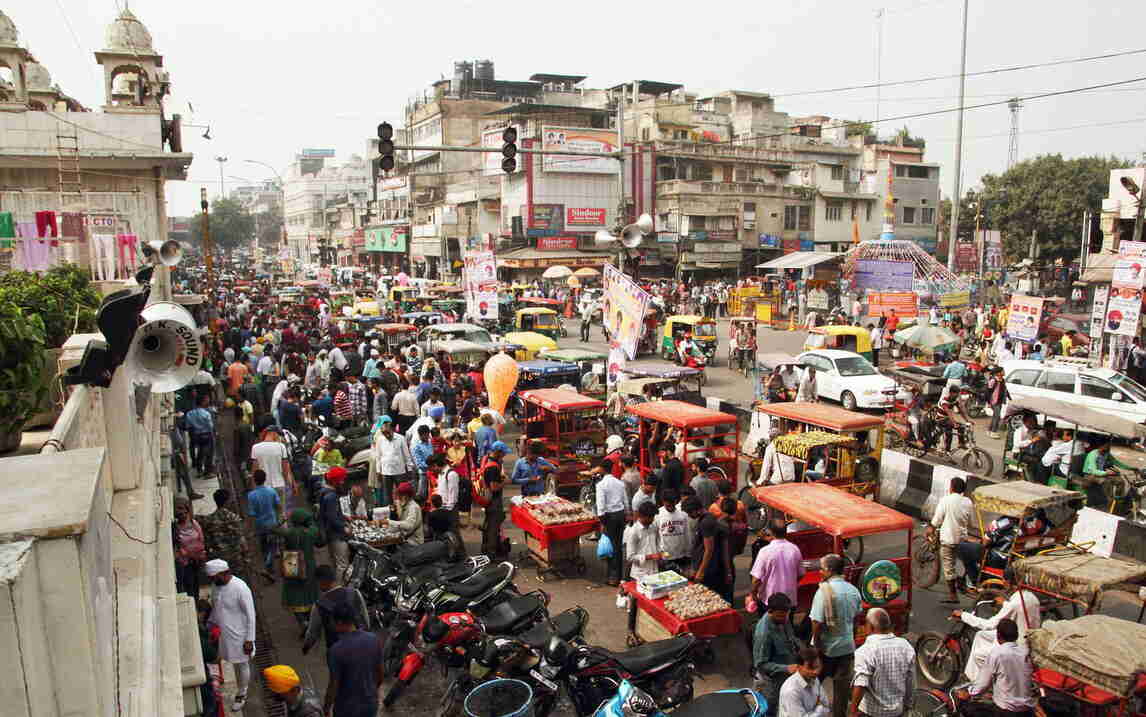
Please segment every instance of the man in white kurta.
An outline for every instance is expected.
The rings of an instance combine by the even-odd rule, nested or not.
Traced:
[[[208,622],[220,628],[219,657],[232,664],[236,675],[236,692],[232,711],[241,711],[245,703],[250,677],[250,660],[254,655],[256,616],[252,594],[247,584],[241,579],[232,575],[226,562],[220,559],[214,559],[205,563],[205,572],[214,584],[211,601],[213,609]]]
[[[1027,631],[1039,628],[1041,624],[1040,606],[1037,596],[1028,590],[1019,589],[1009,569],[1005,579],[1013,591],[997,613],[993,617],[986,619],[978,617],[968,612],[956,610],[952,615],[978,631],[975,635],[965,669],[968,680],[975,681],[990,652],[997,644],[996,627],[1003,618],[1010,618],[1016,622],[1019,632],[1018,643],[1025,647]]]

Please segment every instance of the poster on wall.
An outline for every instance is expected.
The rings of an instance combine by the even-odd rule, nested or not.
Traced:
[[[917,295],[913,292],[869,292],[867,295],[868,313],[869,318],[877,318],[890,315],[893,310],[896,316],[902,319],[918,316],[917,301]]]
[[[611,265],[605,264],[603,277],[605,298],[603,314],[604,323],[613,341],[618,344],[628,358],[635,360],[637,348],[644,323],[644,318],[651,296],[626,275]]]
[[[468,316],[472,318],[497,320],[498,316],[498,304],[496,266],[493,251],[477,251],[467,252],[464,258],[463,279],[463,286]]]
[[[806,308],[813,310],[821,310],[826,311],[829,307],[829,294],[825,289],[819,288],[814,288],[807,291],[806,304]]]
[[[1038,336],[1044,299],[1015,293],[1011,299],[1005,334],[1009,338],[1025,342],[1033,342]]]
[[[530,208],[528,219],[528,228],[550,231],[560,233],[564,231],[565,223],[565,204],[533,204]]]
[[[612,347],[608,353],[606,374],[607,378],[607,390],[610,392],[615,391],[619,382],[626,363],[626,359],[625,352],[619,347]]]
[[[595,154],[617,152],[617,133],[613,130],[543,126],[542,131],[542,150],[583,151]],[[581,157],[562,155],[542,155],[542,169],[546,172],[613,174],[617,173],[617,160],[612,157],[589,156]]]
[[[857,288],[877,290],[894,290],[911,291],[913,284],[914,262],[908,261],[874,260],[861,259],[856,262],[855,281]]]
[[[1143,298],[1142,288],[1117,288],[1112,286],[1107,304],[1105,328],[1106,332],[1117,335],[1131,337],[1137,335]]]

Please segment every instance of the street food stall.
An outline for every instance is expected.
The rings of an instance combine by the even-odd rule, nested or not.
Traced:
[[[530,560],[536,565],[538,579],[544,581],[549,574],[563,578],[567,570],[579,575],[585,575],[588,566],[580,551],[580,537],[596,530],[600,524],[598,518],[579,503],[571,501],[551,493],[541,495],[515,498],[510,511],[510,521],[524,532],[527,551],[519,556],[518,560]]]
[[[525,455],[527,443],[540,444],[544,447],[544,455],[559,468],[549,475],[546,487],[547,492],[578,499],[585,481],[581,474],[589,469],[604,455],[605,427],[602,419],[605,406],[603,402],[571,391],[553,388],[520,391],[522,437],[518,438],[517,455]]]
[[[628,413],[637,417],[637,434],[639,438],[638,464],[642,475],[647,475],[658,463],[656,451],[670,435],[677,444],[682,446],[681,462],[686,466],[702,457],[707,458],[710,465],[708,473],[710,478],[728,480],[734,487],[738,484],[739,424],[736,416],[677,400],[661,400],[626,406]]]
[[[790,461],[794,480],[805,481],[811,454],[821,453],[828,464],[823,476],[815,478],[815,482],[833,486],[848,492],[878,500],[879,470],[885,431],[883,418],[820,403],[788,402],[784,403],[757,403],[753,410],[764,417],[768,428],[775,426],[780,434],[773,440],[777,454]]]
[[[724,635],[737,635],[743,626],[743,616],[718,595],[703,585],[693,582],[673,571],[664,571],[637,581],[633,580],[622,583],[622,589],[637,602],[637,620],[636,635],[642,640],[648,642],[665,639],[687,633],[708,640]],[[631,635],[628,644],[633,644]]]
[[[863,602],[862,608],[857,615],[854,636],[857,646],[863,643],[869,633],[863,617],[869,607],[883,607],[891,616],[896,635],[909,631],[912,602],[912,535],[915,524],[913,518],[881,504],[821,483],[786,483],[750,489],[755,499],[775,513],[783,515],[790,523],[787,539],[800,548],[805,572],[798,582],[796,613],[807,613],[821,581],[819,558],[831,553],[843,556],[851,562],[845,567],[844,578],[859,589]],[[878,560],[869,564],[862,562],[865,536],[903,533],[904,556],[888,560]]]

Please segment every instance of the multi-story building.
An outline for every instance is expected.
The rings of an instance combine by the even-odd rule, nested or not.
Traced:
[[[284,219],[287,237],[288,251],[291,257],[303,263],[317,264],[320,260],[320,250],[327,249],[326,263],[335,263],[338,248],[334,246],[334,230],[327,215],[327,209],[338,197],[347,197],[350,202],[361,206],[361,215],[365,213],[366,203],[372,195],[370,164],[355,154],[342,165],[326,166],[326,160],[334,156],[332,151],[303,150],[289,167],[284,178]]]
[[[876,211],[877,216],[882,214],[882,204],[888,193],[892,193],[895,209],[895,238],[914,241],[926,251],[934,255],[938,247],[938,229],[940,198],[940,164],[924,162],[925,147],[922,141],[901,135],[889,141],[868,141],[864,147],[864,173],[879,198],[880,204]]]

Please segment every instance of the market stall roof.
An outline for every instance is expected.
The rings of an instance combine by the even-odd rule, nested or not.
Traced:
[[[540,250],[528,247],[524,247],[506,252],[497,254],[497,267],[518,268],[544,268],[559,264],[572,267],[589,266],[598,266],[608,262],[613,255],[607,252],[597,252],[574,249],[556,250]]]
[[[844,255],[834,252],[796,252],[782,256],[764,263],[756,265],[756,268],[767,269],[793,269],[810,267],[826,261],[840,258]]]

